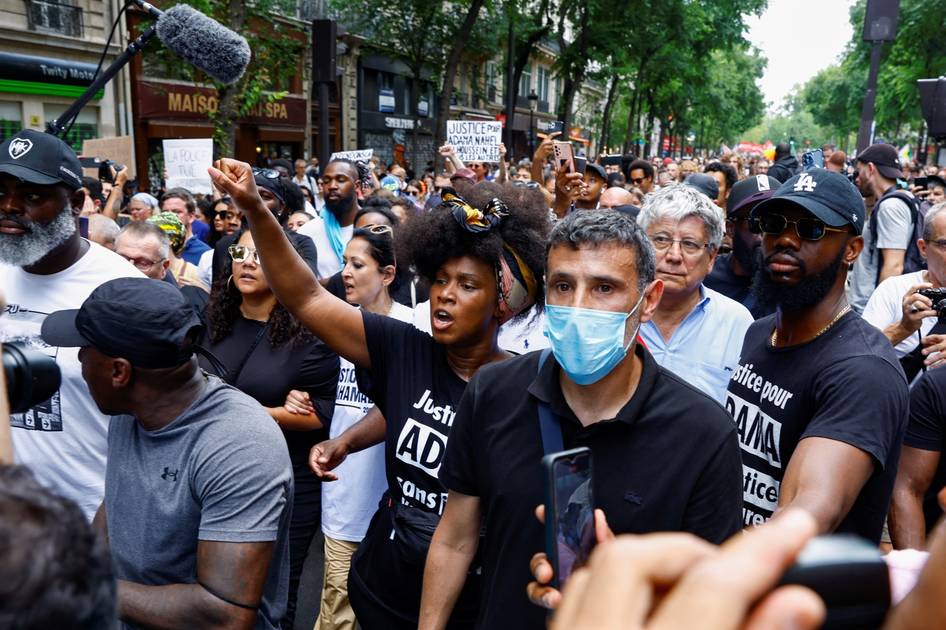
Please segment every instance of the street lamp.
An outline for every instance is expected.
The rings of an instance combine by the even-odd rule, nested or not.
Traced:
[[[530,113],[530,156],[534,154],[535,149],[534,144],[535,140],[534,121],[534,116],[537,106],[537,102],[539,98],[534,89],[531,89],[528,96]]]
[[[863,34],[863,40],[871,43],[871,53],[867,87],[862,106],[860,126],[857,139],[857,150],[858,154],[872,144],[874,137],[874,113],[878,73],[883,42],[894,41],[896,34],[900,0],[868,0],[865,15]]]

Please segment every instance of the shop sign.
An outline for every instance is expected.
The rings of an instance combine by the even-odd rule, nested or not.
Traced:
[[[385,117],[384,121],[387,128],[396,129],[405,129],[410,130],[415,128],[415,122],[413,119],[409,119],[393,117]]]
[[[395,98],[394,91],[389,89],[379,89],[379,111],[383,113],[393,113],[395,110]]]
[[[206,120],[218,110],[219,100],[215,89],[196,86],[147,81],[141,81],[139,85],[138,94],[139,116],[143,118],[169,118]],[[238,118],[236,122],[293,126],[305,126],[306,110],[305,100],[299,97],[287,96],[277,100],[260,102],[245,115]]]

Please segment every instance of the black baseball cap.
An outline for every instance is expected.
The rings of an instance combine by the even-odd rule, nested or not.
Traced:
[[[195,344],[202,330],[201,322],[180,291],[168,282],[146,278],[120,278],[106,282],[95,289],[78,309],[57,311],[48,315],[41,326],[41,338],[49,345],[61,347],[93,347],[107,356],[128,359],[134,366],[149,369],[171,368],[182,365],[193,356]]]
[[[586,172],[590,171],[589,170],[599,177],[603,182],[608,183],[608,175],[605,169],[602,165],[592,162],[588,162],[586,165]]]
[[[753,217],[790,205],[800,207],[832,227],[852,225],[859,235],[862,231],[865,217],[864,201],[860,193],[847,177],[838,173],[819,168],[813,168],[792,177],[780,186],[770,198],[759,203],[751,212]]]
[[[683,183],[688,186],[706,195],[711,200],[716,200],[719,195],[719,189],[718,184],[715,178],[704,173],[692,173],[686,177]]]
[[[6,173],[26,182],[42,185],[64,184],[74,191],[82,186],[82,167],[73,149],[67,144],[55,136],[26,128],[0,144],[0,172]]]
[[[880,173],[886,178],[895,180],[903,177],[899,157],[898,150],[892,145],[884,143],[878,143],[869,146],[856,157],[856,162],[867,163],[874,163]]]
[[[260,188],[264,188],[273,194],[281,203],[285,204],[285,189],[280,177],[267,177],[266,175],[259,173],[254,173],[255,184]],[[279,171],[269,170],[267,172],[277,173]]]
[[[727,216],[731,216],[744,209],[751,211],[754,205],[771,197],[782,184],[776,179],[764,174],[743,178],[732,187],[726,204]]]

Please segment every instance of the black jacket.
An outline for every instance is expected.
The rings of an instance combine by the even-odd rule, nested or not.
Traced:
[[[794,155],[787,155],[777,160],[769,169],[767,174],[772,177],[783,183],[795,175],[800,171],[800,166]]]

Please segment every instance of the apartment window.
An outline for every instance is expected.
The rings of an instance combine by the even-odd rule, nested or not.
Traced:
[[[539,102],[548,104],[549,99],[549,86],[550,80],[548,68],[543,67],[539,67],[537,73],[537,86],[536,90]]]
[[[34,31],[59,34],[74,37],[82,37],[82,9],[73,5],[52,0],[26,0],[26,4],[29,28]]]
[[[497,100],[497,70],[495,62],[487,62],[486,66],[485,85],[485,92],[487,103],[495,103]]]
[[[518,90],[518,95],[521,97],[526,98],[529,94],[532,87],[532,80],[531,65],[527,64],[524,68],[521,77]]]

